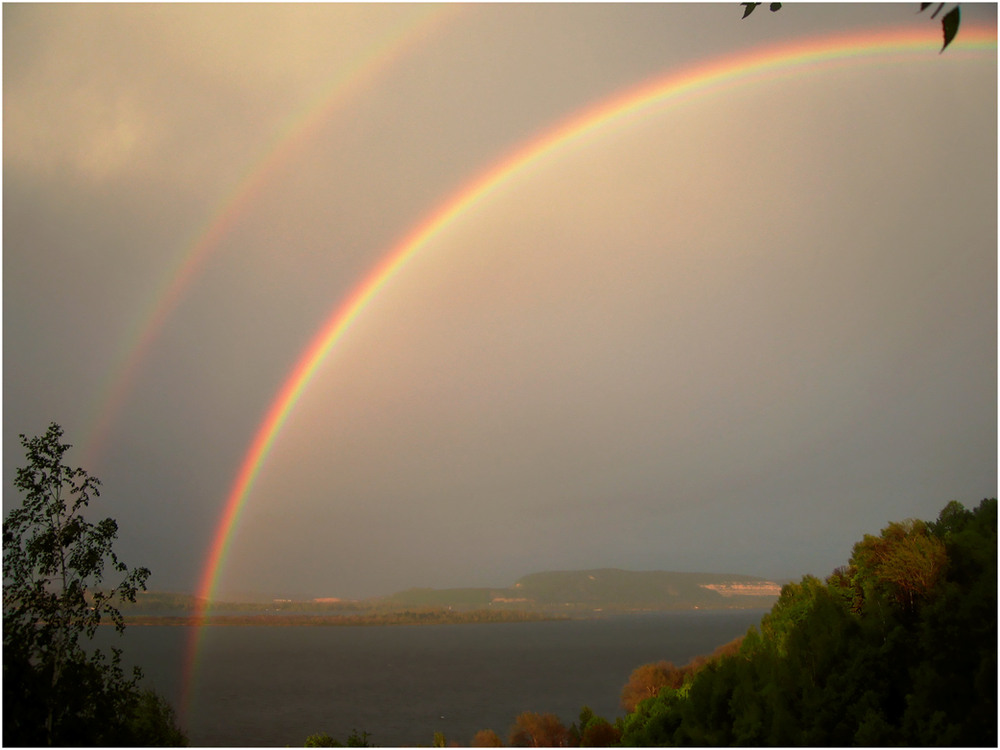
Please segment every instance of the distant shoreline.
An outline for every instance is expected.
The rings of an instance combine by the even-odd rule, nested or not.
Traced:
[[[387,596],[356,600],[329,597],[305,600],[271,598],[257,601],[210,601],[184,593],[143,592],[136,602],[122,607],[128,623],[137,625],[196,626],[206,625],[347,626],[486,623],[600,618],[609,616],[667,612],[770,608],[780,595],[782,583],[748,575],[659,571],[634,571],[606,568],[585,570],[540,572],[522,576],[509,587],[413,588]]]
[[[392,612],[355,615],[262,614],[248,615],[207,615],[200,618],[193,615],[143,615],[125,616],[126,626],[177,626],[181,627],[208,626],[224,626],[339,627],[459,624],[476,624],[555,621],[572,619],[566,616],[520,611],[473,610],[469,611]]]

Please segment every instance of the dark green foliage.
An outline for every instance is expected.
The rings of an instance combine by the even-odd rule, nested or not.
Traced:
[[[668,688],[641,703],[620,724],[623,745],[975,745],[996,746],[997,666],[996,500],[985,500],[973,511],[951,502],[934,523],[911,521],[889,524],[878,537],[868,535],[856,545],[849,566],[837,570],[824,582],[810,576],[784,587],[775,606],[743,640],[738,653],[726,653],[708,661],[678,689]]]
[[[909,734],[927,737],[929,743],[954,745],[996,744],[997,673],[996,669],[997,559],[997,507],[995,499],[984,501],[973,511],[947,506],[931,529],[945,544],[948,557],[947,572],[933,599],[924,606],[914,629],[912,647],[920,659],[919,669],[914,670],[912,692],[908,695],[903,717],[904,727]]]
[[[146,689],[139,694],[133,711],[128,718],[128,732],[132,740],[127,744],[155,747],[187,746],[187,737],[177,728],[175,712],[172,707],[159,695],[153,691]]]
[[[308,748],[327,747],[342,747],[341,743],[340,743],[335,740],[327,733],[319,733],[308,736],[306,739],[304,746]]]
[[[307,736],[304,747],[344,747],[345,745],[335,740],[328,733],[319,733]],[[354,729],[346,740],[346,747],[373,747],[368,742],[371,735],[367,732],[362,730],[359,734],[358,730]]]
[[[4,745],[117,745],[184,744],[184,736],[175,728],[172,710],[158,697],[138,687],[141,672],[136,668],[128,678],[120,664],[120,650],[112,649],[110,658],[98,649],[89,653],[85,647],[102,623],[110,621],[120,634],[125,626],[117,602],[134,601],[137,591],[144,588],[149,571],[141,567],[130,572],[112,550],[118,526],[110,517],[94,524],[81,515],[92,498],[99,496],[99,481],[82,469],[63,465],[63,456],[71,446],[61,443],[62,429],[53,422],[44,436],[20,440],[26,451],[27,465],[18,469],[14,486],[24,495],[22,505],[8,513],[3,526],[3,651]],[[103,588],[106,564],[122,579],[111,588]]]
[[[368,741],[371,736],[371,734],[363,730],[359,733],[355,728],[347,738],[347,747],[372,747]]]

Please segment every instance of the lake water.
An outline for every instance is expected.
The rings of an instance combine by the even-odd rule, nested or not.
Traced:
[[[585,704],[610,721],[622,713],[619,704],[621,690],[635,666],[665,659],[680,665],[742,634],[761,619],[764,610],[667,613],[552,622],[424,626],[347,627],[210,627],[205,635],[198,687],[186,728],[192,746],[303,746],[306,736],[324,731],[342,743],[354,729],[370,732],[369,742],[381,746],[431,746],[435,732],[443,732],[449,743],[468,745],[478,729],[494,729],[505,741],[516,716],[523,711],[554,712],[569,727]],[[132,626],[116,644],[123,648],[125,661],[141,665],[149,685],[179,706],[181,667],[190,629],[182,627]]]

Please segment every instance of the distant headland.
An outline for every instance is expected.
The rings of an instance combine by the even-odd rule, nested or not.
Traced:
[[[634,613],[693,610],[768,609],[780,595],[781,583],[750,575],[656,571],[634,571],[604,568],[587,570],[538,572],[521,577],[509,587],[413,588],[387,596],[355,600],[327,597],[304,600],[281,599],[253,602],[212,602],[207,610],[206,624],[339,625],[439,624],[520,621],[569,617],[581,618]],[[153,591],[141,593],[136,602],[121,608],[131,625],[192,625],[200,603],[194,596]]]

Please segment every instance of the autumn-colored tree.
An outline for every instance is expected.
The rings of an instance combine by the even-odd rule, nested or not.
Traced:
[[[865,535],[863,540],[854,545],[849,574],[855,589],[854,611],[862,611],[865,602],[877,597],[886,597],[906,612],[912,612],[918,601],[928,593],[937,582],[947,564],[947,551],[941,539],[931,533],[927,523],[919,520],[908,520],[903,522],[894,522],[882,530],[880,536]]]
[[[663,688],[668,687],[675,689],[679,688],[683,683],[685,671],[667,660],[643,665],[635,669],[631,674],[628,683],[624,686],[621,696],[621,704],[626,712],[632,712],[641,701],[658,695]]]
[[[595,716],[581,730],[580,747],[611,747],[618,744],[622,734],[617,728],[602,717]]]
[[[509,742],[512,747],[567,747],[571,745],[571,736],[569,731],[555,714],[549,713],[542,714],[531,712],[524,712],[517,716],[515,723],[510,732]]]
[[[498,734],[492,729],[479,730],[475,735],[471,743],[471,747],[502,747],[503,743]]]
[[[743,635],[732,640],[715,648],[711,654],[707,656],[696,656],[685,666],[681,670],[685,677],[693,674],[707,665],[724,657],[734,655],[739,652],[743,641]]]

